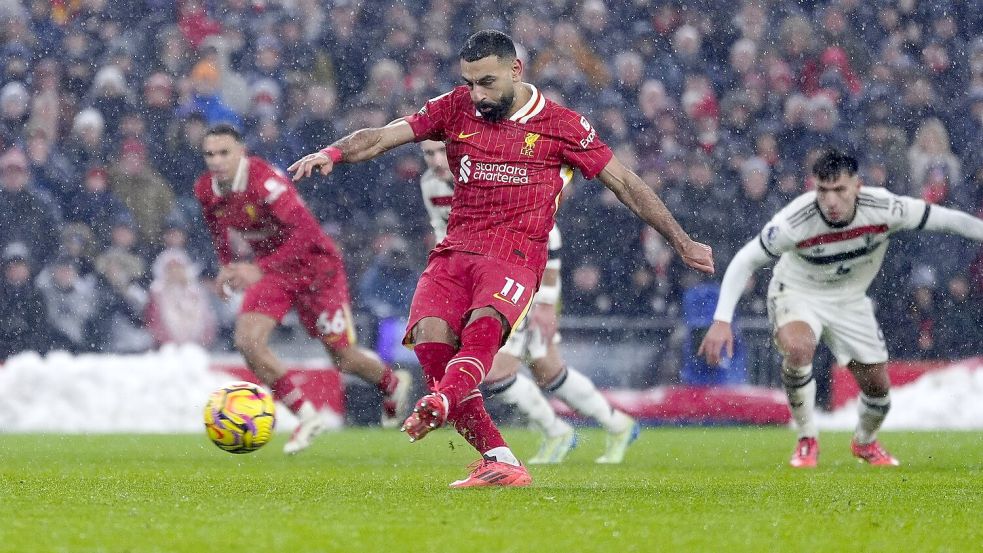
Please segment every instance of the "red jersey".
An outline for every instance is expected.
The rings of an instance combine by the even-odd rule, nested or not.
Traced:
[[[487,255],[530,269],[541,275],[547,259],[547,244],[561,190],[572,178],[572,168],[577,167],[588,180],[597,175],[611,159],[613,154],[584,117],[547,99],[533,86],[530,100],[509,119],[490,123],[480,115],[471,101],[468,87],[462,86],[431,100],[417,113],[405,119],[410,125],[417,141],[430,140],[446,141],[448,161],[455,180],[455,186],[446,237],[434,251],[455,250]]]
[[[224,266],[233,260],[227,231],[234,229],[240,233],[250,245],[256,257],[256,264],[265,271],[291,272],[303,268],[311,256],[324,255],[339,257],[333,241],[324,233],[298,193],[292,182],[259,157],[244,157],[234,178],[230,193],[222,193],[210,172],[201,175],[195,185],[195,194],[202,206],[205,219],[215,244],[219,260]]]

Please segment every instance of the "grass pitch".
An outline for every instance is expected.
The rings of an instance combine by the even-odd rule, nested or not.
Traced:
[[[280,452],[285,435],[251,455],[231,455],[218,450],[201,435],[82,436],[54,435],[0,435],[0,552],[193,552],[216,551],[472,552],[789,551],[976,551],[983,542],[983,433],[885,433],[882,440],[904,465],[895,469],[859,465],[849,454],[849,434],[825,433],[821,438],[820,469],[795,470],[785,466],[795,438],[789,429],[655,429],[645,430],[622,466],[597,466],[593,462],[603,446],[603,433],[584,429],[580,446],[563,465],[532,468],[534,486],[524,489],[448,490],[446,484],[462,476],[475,455],[457,435],[442,430],[413,445],[398,433],[379,430],[348,430],[322,436],[310,450],[289,459]],[[505,434],[521,457],[529,457],[537,446],[534,434],[513,429]]]

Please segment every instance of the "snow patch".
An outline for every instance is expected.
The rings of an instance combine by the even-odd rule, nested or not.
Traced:
[[[883,430],[983,430],[983,402],[978,400],[983,394],[983,369],[979,362],[955,364],[947,368],[931,371],[906,386],[893,388],[891,392],[891,410],[883,426]],[[855,399],[832,413],[820,414],[817,421],[819,428],[829,430],[853,430],[856,426],[859,400]]]
[[[160,433],[203,432],[203,408],[211,391],[238,379],[226,373],[210,370],[210,355],[198,346],[164,346],[160,351],[137,355],[71,355],[60,351],[42,357],[34,353],[23,353],[10,358],[0,370],[0,432],[40,432],[85,433],[122,432]],[[277,430],[290,430],[296,426],[296,420],[286,408],[277,404]]]

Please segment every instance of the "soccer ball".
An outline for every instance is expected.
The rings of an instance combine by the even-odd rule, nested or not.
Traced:
[[[204,422],[207,434],[214,444],[225,451],[232,453],[247,453],[257,450],[271,439],[275,425],[274,403],[271,394],[260,386],[249,382],[236,382],[216,390],[210,395],[204,411]]]

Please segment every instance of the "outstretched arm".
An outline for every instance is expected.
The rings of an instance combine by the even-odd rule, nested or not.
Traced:
[[[398,119],[383,127],[361,129],[340,139],[322,150],[306,155],[289,166],[287,171],[293,173],[292,180],[297,181],[312,174],[315,169],[319,168],[322,175],[328,175],[336,163],[345,162],[352,163],[371,159],[389,150],[414,140],[414,134],[409,124],[403,119]]]
[[[961,211],[934,205],[926,206],[926,217],[924,225],[924,230],[947,232],[978,241],[983,241],[983,220]]]
[[[709,274],[714,273],[712,250],[709,246],[693,241],[681,227],[656,193],[639,177],[625,166],[616,158],[612,158],[598,175],[602,183],[614,192],[618,199],[649,225],[666,238],[688,266]]]

